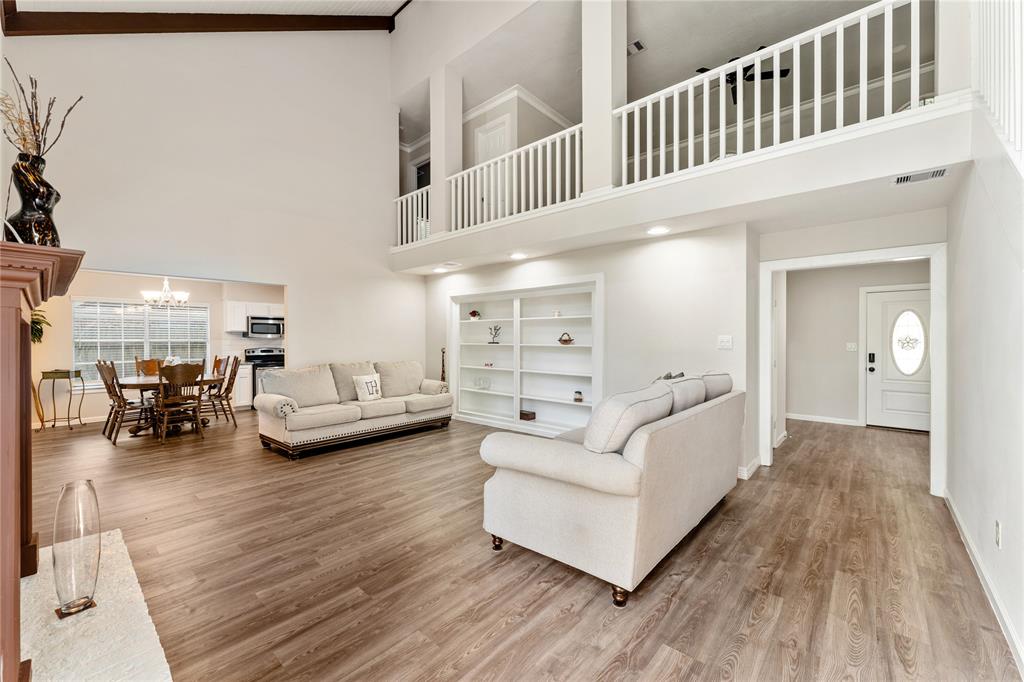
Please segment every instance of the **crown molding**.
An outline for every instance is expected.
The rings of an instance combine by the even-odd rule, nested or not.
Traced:
[[[399,143],[399,149],[404,152],[409,153],[424,145],[425,143],[429,142],[430,136],[430,131],[410,143]]]
[[[510,100],[517,98],[529,104],[558,125],[565,129],[573,126],[573,123],[520,84],[516,84],[511,87],[463,113],[463,124],[479,116]]]

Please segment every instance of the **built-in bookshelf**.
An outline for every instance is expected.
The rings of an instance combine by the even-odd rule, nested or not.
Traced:
[[[536,287],[511,291],[459,295],[452,298],[452,323],[450,327],[450,382],[456,397],[455,418],[545,435],[552,435],[587,424],[593,405],[601,398],[601,315],[600,282],[597,278],[570,284]],[[560,343],[559,339],[565,332],[574,339],[571,344]],[[521,411],[533,412],[537,417],[532,420],[521,419]],[[583,395],[580,401],[574,397],[577,390]],[[501,327],[496,337],[492,333],[495,327]]]

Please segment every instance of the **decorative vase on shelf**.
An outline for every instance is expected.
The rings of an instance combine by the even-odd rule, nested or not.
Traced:
[[[12,179],[21,201],[21,208],[7,219],[8,224],[4,228],[4,240],[9,241],[20,241],[24,243],[55,247],[60,247],[60,240],[52,216],[53,209],[60,199],[60,193],[42,177],[46,162],[42,156],[19,153],[15,162],[12,166]]]
[[[64,485],[59,494],[54,518],[52,556],[55,586],[60,606],[56,611],[61,619],[97,605],[93,599],[98,576],[101,550],[100,520],[97,496],[91,480],[77,480]]]

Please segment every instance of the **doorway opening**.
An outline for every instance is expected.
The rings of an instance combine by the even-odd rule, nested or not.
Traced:
[[[859,426],[873,425],[930,432],[930,493],[940,496],[945,494],[947,433],[946,306],[946,245],[941,243],[771,261],[760,263],[758,463],[770,466],[774,449],[785,437],[785,417]],[[886,272],[885,268],[856,267],[906,262],[900,282],[886,279],[875,285],[854,276],[834,278],[845,283],[846,293],[840,298],[822,285],[830,271],[850,273]],[[802,292],[811,305],[796,296]]]

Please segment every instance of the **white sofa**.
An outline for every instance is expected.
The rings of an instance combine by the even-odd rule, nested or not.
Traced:
[[[260,391],[253,402],[259,416],[259,437],[264,448],[275,447],[294,460],[304,451],[384,434],[429,426],[447,426],[451,418],[453,400],[446,383],[425,378],[422,366],[416,361],[382,362],[333,363],[296,370],[267,370],[260,374]],[[369,401],[358,401],[353,376],[380,374],[381,398]]]
[[[484,529],[492,535],[493,549],[500,550],[505,539],[612,583],[613,604],[624,607],[629,593],[735,485],[742,447],[745,393],[733,390],[730,376],[719,374],[657,382],[641,390],[611,396],[596,406],[588,426],[551,439],[506,432],[489,434],[481,444],[481,457],[497,470],[484,486]]]

